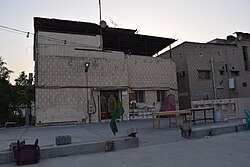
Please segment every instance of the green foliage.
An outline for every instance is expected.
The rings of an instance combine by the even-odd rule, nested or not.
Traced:
[[[12,97],[13,91],[12,87],[8,80],[6,80],[3,78],[1,78],[0,81],[0,113],[0,125],[3,125],[7,119],[8,121],[11,116],[13,111],[11,106],[13,105],[13,101]]]
[[[24,124],[24,119],[21,110],[23,108],[31,108],[31,102],[35,100],[34,86],[27,78],[27,76],[23,70],[20,75],[15,81],[15,85],[11,85],[9,81],[10,76],[9,76],[12,71],[7,68],[5,63],[1,57],[0,58],[0,126],[2,126],[7,122],[16,122],[19,124]]]
[[[18,78],[15,81],[15,91],[17,95],[17,101],[19,108],[23,107],[27,107],[30,108],[31,102],[34,101],[35,97],[34,89],[34,85],[32,85],[32,82],[28,80],[27,76],[24,71],[22,71]]]
[[[13,72],[10,70],[5,66],[6,64],[2,59],[0,56],[0,125],[2,125],[8,120],[12,117],[14,103],[14,95],[13,97],[14,92],[13,88],[9,81],[9,74]]]
[[[3,61],[3,60],[0,56],[0,77],[1,81],[2,79],[6,80],[9,80],[9,76],[10,78],[9,74],[14,72],[10,70],[5,66],[7,63]]]

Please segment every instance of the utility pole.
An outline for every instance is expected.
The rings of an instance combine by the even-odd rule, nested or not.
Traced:
[[[99,0],[99,9],[100,21],[101,23],[101,0]]]
[[[103,28],[102,24],[102,20],[101,7],[101,0],[99,0],[99,7],[100,21],[99,20],[100,28],[100,49],[102,52],[103,48],[103,35],[102,28]]]

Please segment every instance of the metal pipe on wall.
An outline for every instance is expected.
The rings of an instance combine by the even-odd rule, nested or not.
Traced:
[[[210,59],[211,66],[212,78],[212,82],[214,95],[214,99],[217,99],[216,85],[215,79],[214,68],[214,61],[212,57]]]

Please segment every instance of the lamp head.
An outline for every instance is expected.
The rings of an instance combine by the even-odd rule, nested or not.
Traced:
[[[90,65],[90,62],[85,62],[85,72],[89,72],[88,71]]]

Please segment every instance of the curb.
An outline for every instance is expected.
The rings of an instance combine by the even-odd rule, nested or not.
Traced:
[[[111,151],[122,150],[132,148],[139,147],[139,138],[137,137],[122,137],[118,138],[95,142],[89,142],[73,144],[56,146],[46,147],[40,148],[40,159],[55,158],[55,157],[68,156],[84,154],[88,154],[106,152]],[[0,152],[0,164],[15,162],[14,156],[12,151],[7,151],[3,152]],[[110,143],[112,143],[113,147],[109,147]]]

